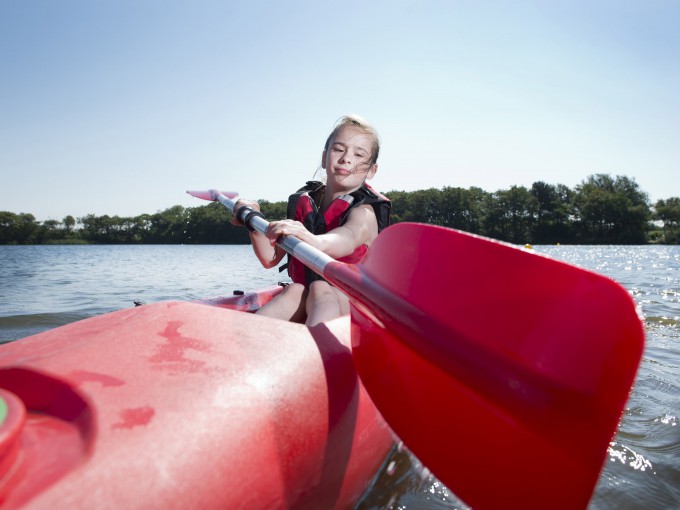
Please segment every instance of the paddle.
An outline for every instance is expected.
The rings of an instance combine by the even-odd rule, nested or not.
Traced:
[[[419,224],[399,223],[381,232],[360,264],[342,264],[294,238],[283,238],[278,244],[351,297],[352,306],[352,346],[358,373],[380,412],[409,449],[446,485],[475,509],[521,506],[525,508],[585,508],[591,495],[634,379],[643,348],[643,330],[632,300],[625,290],[608,278],[499,242],[445,228]],[[259,232],[265,232],[268,222],[246,209],[238,209],[238,218]],[[215,190],[208,194],[233,211],[235,202]]]

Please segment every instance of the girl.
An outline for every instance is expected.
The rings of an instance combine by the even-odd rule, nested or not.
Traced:
[[[327,140],[322,154],[321,167],[326,173],[325,183],[313,180],[289,198],[287,220],[270,222],[266,235],[251,231],[250,237],[255,254],[265,268],[276,267],[286,252],[275,244],[279,236],[291,235],[343,262],[356,263],[364,256],[368,248],[379,232],[389,224],[390,204],[388,199],[371,189],[365,182],[374,176],[378,168],[377,162],[380,144],[377,132],[362,118],[350,114],[339,120]],[[286,287],[284,291],[258,311],[261,315],[299,322],[305,322],[309,326],[349,313],[349,301],[346,296],[296,260],[289,257],[288,266],[289,274],[294,283]],[[235,210],[246,205],[259,212],[259,204],[238,199]]]

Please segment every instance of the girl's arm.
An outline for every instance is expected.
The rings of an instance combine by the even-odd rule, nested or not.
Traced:
[[[264,267],[268,269],[277,266],[285,254],[285,251],[275,245],[272,245],[267,237],[260,233],[251,231],[250,236],[252,247],[258,259]],[[236,203],[234,209],[235,213],[242,207],[246,206],[256,211],[260,211],[259,203],[240,199]],[[232,223],[242,225],[234,219]]]
[[[277,266],[284,256],[285,255],[285,251],[276,245],[272,245],[267,237],[258,232],[250,232],[250,237],[253,249],[258,259],[264,267],[268,269]]]
[[[311,233],[298,221],[286,220],[270,223],[266,234],[270,244],[274,244],[280,235],[292,235],[320,250],[332,257],[337,259],[351,254],[355,249],[363,244],[370,245],[378,234],[377,220],[373,208],[369,205],[363,205],[351,210],[347,221],[342,225],[325,234],[315,235]]]

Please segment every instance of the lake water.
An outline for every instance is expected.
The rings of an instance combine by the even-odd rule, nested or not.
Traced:
[[[169,299],[187,300],[229,294],[236,289],[256,289],[287,279],[275,270],[263,270],[247,246],[174,246],[0,246],[0,342],[11,341],[80,319],[132,306],[134,301],[150,302]],[[680,246],[536,246],[536,251],[612,277],[627,289],[639,305],[646,327],[646,348],[637,379],[618,432],[610,447],[607,461],[589,509],[661,509],[680,508],[680,284]],[[444,509],[465,508],[450,491],[434,478],[404,451],[395,450],[372,490],[359,505],[359,509]],[[489,479],[489,490],[493,490],[493,479]]]

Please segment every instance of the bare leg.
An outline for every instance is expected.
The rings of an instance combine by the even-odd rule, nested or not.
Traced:
[[[259,309],[256,313],[265,316],[295,322],[303,322],[305,319],[305,304],[307,292],[303,285],[294,283],[289,285],[278,295]]]
[[[320,323],[349,313],[349,301],[347,297],[331,285],[324,281],[315,281],[310,285],[309,294],[306,307],[307,311],[307,319],[306,324],[309,326],[314,326]]]

